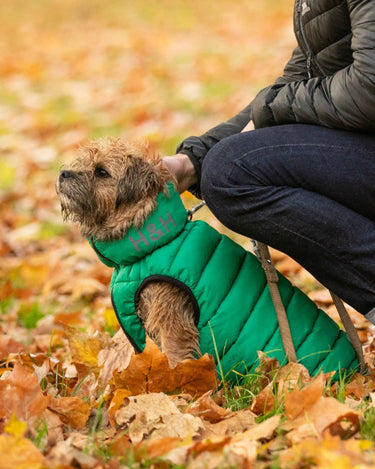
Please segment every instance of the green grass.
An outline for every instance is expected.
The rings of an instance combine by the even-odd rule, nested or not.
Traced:
[[[20,309],[18,312],[18,320],[20,324],[26,329],[30,330],[34,329],[37,325],[38,321],[44,317],[47,314],[43,306],[37,301],[36,301],[30,305],[26,304],[21,305]]]
[[[367,440],[371,441],[375,443],[375,409],[370,403],[369,405],[365,405],[365,409],[363,411],[363,416],[360,423],[360,432],[361,438]]]

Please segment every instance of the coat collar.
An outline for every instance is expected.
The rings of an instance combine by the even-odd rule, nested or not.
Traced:
[[[183,205],[181,198],[171,182],[167,184],[168,193],[159,193],[155,210],[148,218],[140,229],[131,228],[122,239],[110,241],[100,241],[90,237],[88,240],[102,262],[111,267],[131,264],[154,251],[156,249],[168,243],[180,233],[184,227],[188,219],[188,213]]]

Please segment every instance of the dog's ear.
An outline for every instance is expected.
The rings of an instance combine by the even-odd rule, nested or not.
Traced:
[[[159,191],[162,190],[164,181],[160,173],[156,167],[148,162],[140,159],[135,159],[125,170],[119,181],[117,189],[116,208],[123,204],[135,203],[144,198],[146,195],[152,197],[156,196]]]

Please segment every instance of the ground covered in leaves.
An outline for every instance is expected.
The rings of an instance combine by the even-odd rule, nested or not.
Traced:
[[[185,136],[201,133],[242,109],[260,88],[276,78],[294,43],[291,28],[292,1],[263,0],[256,2],[230,0],[189,2],[179,0],[143,1],[61,0],[11,1],[1,5],[0,73],[2,85],[0,91],[0,321],[0,469],[184,467],[192,468],[241,467],[278,468],[366,468],[375,466],[375,380],[371,367],[368,376],[357,375],[333,384],[327,375],[312,379],[301,365],[282,366],[260,354],[260,366],[237,386],[230,386],[217,376],[211,356],[184,362],[171,372],[163,353],[150,341],[144,353],[136,356],[118,327],[107,292],[111,271],[100,263],[91,249],[74,228],[62,225],[54,185],[60,166],[74,157],[77,146],[99,136],[122,136],[145,141],[160,154],[173,154],[176,144]],[[339,322],[327,291],[293,261],[278,252],[272,252],[278,268]],[[350,311],[364,346],[367,363],[372,366],[374,329],[354,311]],[[205,208],[198,214],[219,229],[224,230]],[[183,196],[188,207],[196,202],[190,195]],[[243,244],[247,240],[228,233]]]

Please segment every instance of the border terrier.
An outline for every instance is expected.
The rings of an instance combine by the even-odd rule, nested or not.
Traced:
[[[139,229],[155,208],[157,196],[160,192],[167,193],[167,182],[174,179],[157,156],[148,153],[147,148],[114,138],[96,140],[81,149],[81,153],[69,168],[61,171],[56,187],[60,199],[62,216],[64,220],[78,223],[82,235],[89,238],[106,241],[121,239],[132,228]],[[184,359],[201,355],[199,345],[199,335],[195,320],[195,316],[190,298],[184,290],[168,282],[160,281],[151,281],[141,290],[137,304],[137,313],[145,330],[152,340],[159,344],[161,349],[166,354],[171,369]]]

